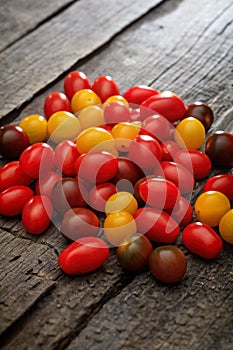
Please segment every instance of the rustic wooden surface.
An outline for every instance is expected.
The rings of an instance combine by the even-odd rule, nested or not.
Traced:
[[[5,2],[1,1],[0,30],[1,36],[0,51],[0,107],[1,124],[18,121],[31,113],[43,113],[43,100],[50,91],[62,91],[64,78],[68,71],[77,69],[85,72],[92,81],[99,75],[108,74],[114,77],[123,92],[131,85],[146,84],[160,90],[172,90],[182,97],[187,104],[199,99],[211,105],[215,113],[215,121],[210,131],[223,129],[233,132],[233,61],[232,46],[233,26],[232,22],[233,0],[154,0],[140,1],[92,0],[39,2],[19,0]],[[0,327],[0,345],[2,349],[26,350],[48,349],[87,350],[124,349],[177,349],[230,350],[233,346],[233,251],[230,245],[224,243],[224,250],[216,260],[207,262],[187,252],[179,239],[177,243],[186,254],[188,262],[187,274],[182,282],[174,286],[164,286],[153,279],[148,271],[135,276],[125,273],[118,264],[113,250],[109,259],[98,271],[84,276],[72,277],[65,276],[57,266],[57,255],[67,244],[53,225],[44,235],[33,237],[22,229],[20,218],[1,218]],[[193,199],[201,189],[204,183],[198,183],[194,192]]]

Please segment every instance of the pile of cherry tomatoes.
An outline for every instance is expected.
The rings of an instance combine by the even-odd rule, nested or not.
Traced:
[[[111,247],[116,248],[117,258],[123,269],[135,272],[150,268],[152,274],[161,282],[172,283],[180,281],[186,272],[187,262],[184,253],[175,244],[182,231],[182,242],[187,249],[205,259],[213,259],[223,250],[223,240],[233,245],[233,210],[231,206],[233,198],[233,175],[229,173],[233,163],[233,134],[221,130],[207,135],[214,119],[213,110],[206,104],[199,101],[186,106],[180,97],[169,91],[159,92],[149,87],[141,85],[130,87],[122,96],[116,82],[109,76],[98,77],[92,84],[83,72],[73,71],[67,75],[64,81],[64,92],[49,93],[44,102],[44,115],[28,115],[17,125],[6,125],[0,128],[0,155],[10,161],[0,169],[0,214],[7,216],[21,215],[24,229],[34,235],[43,234],[53,221],[69,245],[59,254],[58,263],[66,274],[81,274],[96,270],[107,260]],[[194,210],[190,203],[196,183],[204,179],[203,193],[199,195],[194,204]],[[220,169],[220,174],[210,177],[213,168]]]

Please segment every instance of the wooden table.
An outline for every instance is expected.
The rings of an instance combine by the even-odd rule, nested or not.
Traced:
[[[215,121],[210,131],[219,130],[233,131],[233,52],[232,48],[233,28],[233,0],[125,0],[60,0],[48,1],[21,0],[1,1],[0,28],[1,33],[0,50],[0,110],[1,124],[16,123],[29,114],[43,114],[43,99],[52,91],[62,91],[64,78],[69,71],[78,70],[85,72],[92,82],[99,75],[109,74],[117,81],[122,93],[131,85],[142,84],[151,86],[158,90],[171,90],[183,98],[186,104],[199,100],[208,103],[215,112]],[[57,264],[57,256],[67,243],[52,225],[45,234],[35,237],[24,231],[19,218],[1,218],[1,301],[0,342],[3,350],[65,349],[69,350],[166,349],[228,350],[233,348],[233,251],[231,246],[224,243],[224,250],[217,259],[207,262],[187,252],[179,239],[178,244],[186,254],[188,262],[188,270],[182,282],[173,286],[162,285],[152,278],[148,271],[137,275],[129,275],[118,266],[114,249],[109,259],[98,271],[84,276],[70,277],[63,274]],[[200,183],[194,193],[194,199],[204,184]]]

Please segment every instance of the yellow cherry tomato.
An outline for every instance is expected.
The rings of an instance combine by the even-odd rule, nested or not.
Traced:
[[[133,195],[130,192],[122,191],[114,194],[110,196],[106,202],[105,209],[106,214],[109,215],[110,213],[114,213],[122,211],[126,211],[132,215],[134,214],[138,207],[138,205],[137,201]]]
[[[123,96],[119,95],[112,95],[114,96],[110,96],[107,100],[104,101],[104,105],[103,107],[109,103],[116,102],[120,102],[124,104],[128,107],[129,107],[129,103],[128,102]]]
[[[222,238],[227,242],[231,244],[233,244],[233,209],[227,211],[221,219],[219,225],[219,231]]]
[[[198,220],[212,227],[214,227],[218,226],[221,219],[227,211],[229,211],[231,207],[229,199],[222,193],[217,191],[209,191],[202,193],[197,199],[195,203],[195,210]]]
[[[47,121],[43,116],[35,114],[36,115],[30,115],[24,118],[19,124],[20,127],[24,130],[27,135],[29,139],[30,144],[31,144],[44,141],[47,135]]]
[[[89,106],[97,105],[101,105],[101,100],[95,92],[90,89],[82,89],[75,93],[76,94],[72,97],[71,104],[71,108],[73,113],[76,113],[85,108]]]
[[[78,136],[76,140],[76,145],[78,150],[80,154],[86,153],[92,150],[105,151],[111,152],[114,148],[115,147],[114,140],[114,139],[110,132],[109,132],[103,128],[97,127],[92,127],[82,131]]]
[[[113,213],[109,214],[106,218],[104,222],[104,233],[106,238],[111,244],[115,246],[119,246],[124,240],[126,237],[135,234],[137,230],[136,223],[132,215],[126,211],[120,211],[122,212]]]
[[[105,122],[103,114],[103,109],[99,106],[90,106],[81,110],[78,115],[78,119],[79,119],[82,130],[92,127],[100,126],[105,124]]]
[[[74,140],[80,132],[81,130],[80,122],[76,116],[69,112],[63,111],[58,111],[60,112],[56,112],[49,118],[48,123],[48,133],[50,137],[51,140],[56,143],[59,143],[64,140]]]
[[[131,123],[127,122],[122,122],[115,125],[112,130],[112,136],[113,136],[115,140],[115,144],[117,149],[122,152],[128,152],[131,141],[137,136],[140,130],[140,127],[136,124]]]
[[[200,148],[203,144],[205,139],[205,129],[202,123],[197,119],[192,117],[188,117],[180,121],[176,127],[176,129],[174,135],[175,140],[178,144],[180,146],[191,150]]]

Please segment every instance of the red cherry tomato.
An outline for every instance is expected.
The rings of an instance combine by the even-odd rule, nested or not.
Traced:
[[[101,76],[97,78],[96,78],[92,85],[91,89],[99,96],[103,103],[105,101],[110,97],[116,95],[120,95],[120,91],[118,86],[111,76]]]
[[[0,128],[0,155],[8,159],[18,159],[25,148],[26,149],[30,144],[29,139],[27,135],[21,127],[12,125],[6,125]]]
[[[211,191],[217,191],[222,193],[227,196],[229,200],[233,200],[233,175],[229,174],[220,174],[212,177],[207,180],[204,186],[204,192]]]
[[[89,80],[87,76],[82,72],[78,71],[72,71],[65,77],[64,84],[64,91],[69,100],[71,100],[74,94],[80,90],[87,89],[91,89],[91,85]]]
[[[180,227],[172,217],[167,213],[163,211],[154,208],[148,207],[143,208],[139,208],[134,214],[134,218],[136,222],[137,228],[137,233],[145,234],[147,238],[153,241],[163,243],[172,243],[176,241],[179,235],[180,231]]]
[[[186,226],[183,231],[182,238],[185,247],[193,253],[202,257],[206,259],[212,259],[216,257],[221,251],[223,247],[222,240],[214,230],[208,225],[204,223],[199,222],[195,222]]]
[[[191,222],[192,222],[193,216],[193,211],[192,207],[190,203],[185,197],[181,197],[179,201],[176,204],[173,209],[167,210],[167,211],[180,226],[185,226]]]
[[[100,226],[100,222],[98,218],[95,213],[90,210],[86,208],[73,208],[68,210],[65,214],[62,221],[61,226],[61,231],[64,236],[69,240],[74,241],[83,237],[92,236],[98,236]]]
[[[145,100],[141,105],[141,112],[144,117],[154,114],[154,111],[160,114],[170,121],[172,123],[173,123],[181,119],[184,115],[186,111],[186,108],[181,98],[175,94],[169,91],[166,91],[152,96]]]
[[[24,227],[29,233],[34,234],[40,234],[46,231],[50,225],[53,213],[53,208],[51,203],[48,197],[39,195],[36,195],[27,201],[24,206],[22,213],[22,223]]]
[[[53,169],[54,167],[54,152],[52,148],[46,143],[41,142],[43,143],[37,143],[30,146],[23,151],[20,157],[19,162],[21,169],[28,175],[32,178],[35,179],[39,178],[39,176],[43,176]]]
[[[205,151],[206,153],[210,158],[214,166],[219,168],[228,167],[232,167],[233,165],[233,134],[229,133],[230,132],[217,131],[209,136],[206,141],[205,147]]]
[[[132,192],[134,184],[141,178],[145,175],[144,174],[143,172],[134,162],[129,159],[125,157],[118,157],[118,171],[116,175],[112,180],[113,183],[116,184],[118,191],[125,191]]]
[[[104,119],[106,124],[117,124],[121,122],[128,122],[131,120],[131,116],[129,108],[124,104],[120,102],[109,102],[104,108]]]
[[[124,93],[123,97],[131,104],[139,105],[148,98],[156,94],[158,94],[158,91],[150,87],[143,85],[137,85],[131,87]]]
[[[176,283],[182,280],[182,279],[185,274],[187,267],[187,261],[185,256],[183,252],[178,248],[174,246],[162,246],[155,249],[151,255],[149,260],[149,264],[150,270],[153,276],[161,282],[164,283]]]
[[[66,95],[64,93],[60,92],[51,92],[46,98],[44,104],[44,112],[47,119],[49,119],[51,115],[52,115],[56,112],[63,111],[71,112],[71,107],[70,102]]]
[[[106,200],[107,202],[108,198],[117,192],[117,189],[115,185],[109,182],[105,182],[93,186],[89,191],[89,197],[88,204],[89,204],[91,208],[100,212],[105,212]]]
[[[180,150],[180,149],[177,143],[171,140],[166,140],[168,141],[165,141],[160,145],[162,150],[162,160],[165,161],[174,161],[174,156],[177,151]]]
[[[13,161],[4,165],[0,170],[0,192],[8,188],[9,187],[16,185],[25,185],[25,186],[29,185],[32,181],[32,180],[28,175],[24,173],[19,165],[19,161]]]
[[[76,146],[73,142],[68,140],[65,140],[60,143],[59,143],[55,149],[55,164],[58,170],[60,170],[63,174],[63,175],[67,177],[71,176],[71,177],[76,175],[75,166],[74,167],[75,162],[80,154],[79,153]]]
[[[46,174],[38,179],[36,183],[35,191],[37,195],[43,195],[49,197],[51,196],[51,193],[53,188],[57,181],[61,180],[62,178],[63,177],[59,174],[53,171],[51,171]]]
[[[160,209],[172,209],[180,199],[180,191],[178,187],[172,182],[166,179],[160,178],[152,178],[143,182],[139,187],[139,192],[144,202],[153,207]]]
[[[169,121],[161,115],[157,114],[148,117],[142,122],[142,126],[139,134],[143,135],[144,134],[150,135],[151,136],[156,139],[160,142],[162,142],[169,138],[170,132],[171,127]]]
[[[65,273],[73,275],[80,274],[88,273],[93,271],[97,269],[104,264],[107,259],[109,255],[109,249],[106,243],[101,239],[97,237],[84,237],[72,243],[66,248],[61,252],[58,258],[58,263],[61,268]]]
[[[29,188],[23,185],[16,185],[8,188],[2,192],[0,194],[0,214],[2,215],[9,216],[13,216],[21,214],[24,206],[27,201],[31,198],[33,197],[33,191]]]

